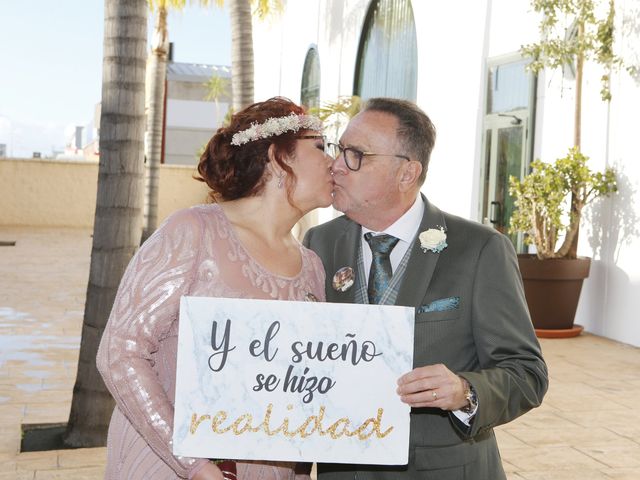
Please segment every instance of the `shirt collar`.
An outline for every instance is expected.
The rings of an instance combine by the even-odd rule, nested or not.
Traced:
[[[383,231],[379,232],[372,231],[363,226],[362,229],[362,235],[371,231],[374,235],[384,234],[383,233],[391,235],[407,243],[412,242],[422,221],[425,206],[420,195],[418,195],[412,206],[395,222]]]

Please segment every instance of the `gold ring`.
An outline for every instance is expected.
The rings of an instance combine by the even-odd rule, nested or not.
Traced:
[[[433,400],[437,400],[437,393],[434,391],[432,391],[432,394]]]

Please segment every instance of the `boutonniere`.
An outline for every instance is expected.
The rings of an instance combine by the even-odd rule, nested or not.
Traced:
[[[419,234],[420,246],[425,254],[428,250],[434,253],[440,253],[449,245],[445,242],[447,237],[443,227],[438,228],[431,228]]]

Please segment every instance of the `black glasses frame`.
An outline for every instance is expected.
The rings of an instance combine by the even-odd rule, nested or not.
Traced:
[[[339,144],[333,143],[328,143],[327,146],[329,150],[338,150],[339,154],[334,157],[337,158],[341,155],[344,157],[347,168],[352,171],[357,171],[361,168],[363,157],[379,156],[402,158],[410,162],[410,158],[404,155],[394,154],[386,154],[371,152],[361,151],[352,147],[344,147]],[[355,157],[356,165],[352,165],[349,158],[352,154]]]

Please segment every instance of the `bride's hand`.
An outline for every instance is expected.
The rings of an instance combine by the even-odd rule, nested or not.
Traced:
[[[199,470],[196,475],[191,480],[224,480],[224,477],[220,469],[213,463],[209,462],[209,463]]]

